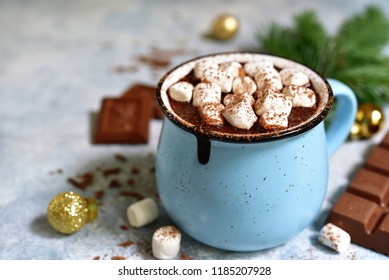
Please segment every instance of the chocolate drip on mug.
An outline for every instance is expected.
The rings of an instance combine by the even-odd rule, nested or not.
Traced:
[[[196,135],[197,143],[197,153],[200,164],[206,165],[208,162],[210,157],[211,147],[211,143],[209,139],[203,137],[197,136]]]

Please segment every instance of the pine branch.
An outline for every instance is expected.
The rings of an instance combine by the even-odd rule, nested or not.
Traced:
[[[389,40],[389,22],[383,13],[378,7],[370,6],[362,13],[351,18],[343,23],[336,36],[338,46],[341,50],[342,55],[346,56],[348,60],[353,61],[359,58],[365,58],[374,57],[378,54],[382,53],[383,49],[387,44]]]
[[[384,103],[389,102],[389,58],[384,56],[383,51],[389,40],[389,21],[378,7],[368,6],[365,11],[350,18],[341,25],[335,36],[329,36],[313,11],[306,11],[294,17],[293,25],[288,28],[273,22],[260,30],[257,35],[264,52],[294,60],[307,66],[324,76],[337,79],[349,85],[354,91],[359,102]]]
[[[340,71],[336,72],[336,79],[340,80],[349,85],[353,89],[356,94],[358,93],[358,101],[361,103],[385,103],[389,102],[389,59],[384,59],[379,63],[374,64],[356,65],[352,66],[354,67],[345,68]]]
[[[277,56],[290,58],[290,59],[301,62],[302,58],[301,54],[293,43],[295,41],[293,32],[290,29],[284,28],[274,22],[263,27],[257,34],[258,38],[262,45],[263,51]],[[280,42],[293,42],[290,44],[280,44]]]

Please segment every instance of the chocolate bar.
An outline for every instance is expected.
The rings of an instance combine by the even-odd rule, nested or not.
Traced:
[[[103,98],[95,135],[95,143],[100,144],[123,144],[128,143],[133,144],[144,143],[148,143],[149,127],[149,121],[151,117],[152,105],[150,98],[146,95],[134,95],[124,98]]]
[[[327,223],[331,223],[339,227],[349,233],[351,237],[351,242],[389,256],[389,131],[380,143],[376,145],[368,156],[364,164],[357,172],[344,193],[340,197],[331,210],[327,219]]]
[[[94,139],[94,144],[140,144],[148,142],[149,128],[149,122],[151,118],[162,119],[163,114],[156,101],[155,93],[157,88],[138,83],[131,86],[118,98],[104,98],[102,101],[100,112]]]
[[[131,86],[126,90],[124,92],[121,97],[122,98],[130,98],[134,95],[146,95],[149,97],[152,102],[153,109],[153,113],[152,117],[156,119],[162,119],[164,115],[162,111],[158,105],[156,101],[156,88],[145,84],[138,83]]]

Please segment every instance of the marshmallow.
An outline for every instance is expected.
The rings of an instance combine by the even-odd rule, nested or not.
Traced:
[[[233,77],[234,78],[245,75],[244,74],[244,71],[242,65],[238,62],[232,61],[234,62],[227,62],[219,64],[219,68],[222,72],[223,71],[230,73]]]
[[[196,78],[201,79],[203,78],[204,71],[208,69],[218,69],[218,67],[219,67],[217,63],[211,59],[204,59],[206,60],[201,60],[195,64],[194,69],[194,74]]]
[[[245,99],[239,99],[234,102],[230,103],[222,112],[222,114],[227,121],[229,123],[233,126],[238,128],[245,129],[249,130],[258,119],[253,110],[249,102]]]
[[[155,258],[163,260],[171,259],[177,256],[180,250],[181,233],[176,227],[172,226],[163,226],[155,231],[152,238],[152,252]]]
[[[289,115],[291,111],[292,107],[292,100],[283,94],[277,91],[275,91],[271,89],[266,89],[262,94],[257,100],[255,103],[254,107],[255,113],[259,116],[260,116],[269,110],[272,110],[278,113],[284,113],[287,115]]]
[[[145,199],[139,201],[131,205],[127,208],[127,214],[128,220],[131,226],[136,227],[141,227],[150,223],[154,221],[158,218],[159,214],[157,205],[155,201],[153,199],[149,198],[145,198]]]
[[[268,110],[270,111],[267,111],[260,117],[259,122],[261,126],[265,129],[269,131],[272,131],[285,128],[288,126],[288,115],[284,112],[278,113],[273,110]]]
[[[283,87],[282,81],[279,73],[276,69],[269,67],[263,67],[259,69],[255,75],[254,78],[257,84],[258,89],[262,89],[271,88],[275,90],[281,90]]]
[[[206,124],[211,125],[218,126],[223,125],[224,121],[221,112],[224,108],[224,105],[220,103],[217,104],[209,103],[198,107],[198,110],[201,118]]]
[[[292,99],[293,107],[311,107],[315,106],[316,102],[316,96],[314,91],[304,86],[290,85],[291,86],[286,86],[282,91],[284,95],[291,98]]]
[[[196,107],[199,106],[204,105],[208,103],[221,103],[221,90],[219,86],[215,83],[199,83],[194,87],[192,105]]]
[[[261,61],[252,61],[245,63],[243,67],[246,74],[250,76],[255,77],[255,76],[259,70],[260,69],[265,67],[269,67],[274,68],[273,62],[269,60],[263,60]]]
[[[174,84],[168,90],[170,95],[173,100],[181,102],[190,102],[190,101],[192,97],[194,86],[190,83],[185,81],[181,81]]]
[[[243,93],[247,93],[252,94],[257,90],[257,86],[255,82],[251,77],[247,76],[243,77],[238,77],[233,80],[232,89],[233,93],[238,94]]]
[[[251,94],[247,93],[241,93],[237,94],[233,93],[235,94],[226,94],[223,100],[224,105],[226,105],[226,106],[233,102],[234,102],[238,99],[245,99],[249,102],[251,106],[254,106],[255,102],[255,100],[253,96]]]
[[[326,223],[328,224],[324,225],[320,231],[318,240],[322,244],[330,248],[331,248],[339,253],[346,251],[350,245],[351,239],[350,235],[347,232],[331,223]]]
[[[301,72],[295,69],[285,68],[279,72],[282,82],[284,86],[294,85],[298,85],[300,86],[308,84],[310,83],[308,76]]]
[[[203,75],[202,82],[216,83],[220,86],[221,90],[223,93],[227,93],[231,91],[232,89],[233,75],[227,72],[219,70],[220,69],[212,69],[210,68],[205,70]]]

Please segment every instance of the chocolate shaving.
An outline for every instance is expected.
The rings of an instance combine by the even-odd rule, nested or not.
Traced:
[[[111,175],[115,175],[120,173],[121,171],[122,170],[118,167],[114,167],[116,168],[109,168],[102,171],[104,176],[107,177]]]
[[[127,225],[122,225],[121,224],[120,229],[124,230],[128,230],[129,228],[129,226]]]
[[[127,160],[127,158],[121,154],[115,154],[114,157],[118,160],[122,162],[126,162]]]
[[[135,181],[133,178],[130,178],[126,181],[127,185],[132,186],[134,185]]]
[[[117,244],[117,245],[121,247],[128,247],[134,244],[134,242],[130,240],[124,242]]]
[[[122,256],[113,256],[112,255],[111,260],[126,260],[126,257]]]
[[[94,194],[96,199],[101,200],[103,197],[105,193],[104,191],[96,191]]]
[[[124,196],[132,197],[138,200],[140,200],[144,199],[144,196],[136,192],[130,191],[123,191],[119,193],[119,195]]]
[[[137,167],[135,166],[131,168],[131,173],[134,174],[138,174],[140,171],[141,170]]]
[[[108,188],[117,188],[121,187],[121,182],[119,180],[115,179],[114,179],[112,180],[111,180],[108,186]]]
[[[78,180],[74,178],[68,178],[68,180],[67,181],[77,188],[84,190],[88,188],[91,184],[93,180],[94,176],[93,173],[87,172],[83,174],[76,177],[80,178],[80,180]]]
[[[179,260],[192,260],[192,258],[187,255],[188,254],[182,253],[181,253],[179,257]]]

